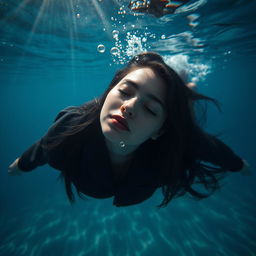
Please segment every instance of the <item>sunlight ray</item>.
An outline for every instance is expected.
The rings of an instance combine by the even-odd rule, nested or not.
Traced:
[[[76,84],[75,69],[75,39],[77,32],[77,26],[76,15],[73,6],[74,6],[73,1],[74,0],[69,0],[67,4],[69,9],[71,10],[72,21],[74,25],[69,27],[69,32],[70,50],[71,66],[72,80],[72,84],[73,90],[72,90],[74,98],[76,96],[77,88]]]
[[[29,45],[35,33],[39,23],[40,23],[42,17],[45,12],[46,7],[49,2],[49,0],[43,0],[43,3],[42,3],[38,12],[38,14],[34,22],[31,30],[29,34],[28,38],[26,42],[26,45]]]
[[[106,20],[104,13],[99,5],[98,1],[96,0],[92,0],[92,3],[94,7],[95,8],[98,15],[106,30],[107,34],[111,37],[112,37],[111,28],[111,27],[110,23]]]
[[[19,14],[23,7],[27,5],[27,2],[28,4],[30,0],[23,0],[13,11],[11,14],[7,15],[8,16],[3,19],[3,20],[7,19],[16,15],[17,14]]]
[[[112,1],[114,4],[115,5],[120,7],[124,5],[123,0],[121,3],[117,0],[112,0]]]

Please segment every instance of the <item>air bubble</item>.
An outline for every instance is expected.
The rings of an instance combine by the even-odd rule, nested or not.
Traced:
[[[125,143],[122,141],[118,144],[120,144],[120,147],[124,148],[125,147]]]
[[[119,31],[117,30],[113,30],[112,33],[114,39],[118,40]]]
[[[134,48],[138,48],[139,47],[138,43],[135,42],[133,45]]]
[[[112,47],[110,51],[111,54],[116,56],[117,55],[119,54],[119,49],[116,47]]]
[[[137,54],[135,57],[135,61],[138,62],[139,60],[139,56]]]
[[[100,46],[99,44],[97,48],[98,52],[103,53],[105,52],[105,46],[102,44],[100,44]]]

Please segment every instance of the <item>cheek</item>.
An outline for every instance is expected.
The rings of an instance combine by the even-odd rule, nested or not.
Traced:
[[[140,126],[139,133],[144,135],[146,136],[150,135],[156,130],[157,130],[158,125],[157,125],[156,121],[146,116],[145,112],[144,114],[141,115],[141,119],[140,117],[137,124],[139,128]]]
[[[111,95],[109,93],[108,96],[106,98],[102,108],[102,112],[106,112],[111,106],[113,102],[112,99]]]
[[[120,101],[116,92],[115,91],[111,91],[108,95],[105,101],[104,105],[109,108],[117,106],[119,103],[120,105]]]
[[[144,118],[141,123],[142,130],[150,136],[155,133],[159,132],[159,130],[163,127],[164,121],[164,119],[156,118]]]

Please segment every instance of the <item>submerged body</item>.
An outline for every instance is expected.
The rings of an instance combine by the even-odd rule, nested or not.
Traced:
[[[159,176],[159,171],[162,167],[156,165],[155,156],[150,153],[150,148],[154,146],[154,141],[147,142],[137,149],[136,157],[130,164],[128,170],[120,170],[115,172],[101,129],[99,119],[91,127],[89,132],[90,134],[82,143],[82,147],[77,153],[78,169],[74,167],[74,171],[71,180],[78,190],[86,195],[97,198],[105,198],[114,197],[113,204],[117,206],[126,206],[139,203],[151,197],[154,192],[163,185],[165,181]],[[48,153],[43,149],[43,144],[48,142],[52,137],[76,123],[88,104],[97,104],[94,100],[82,107],[70,107],[60,112],[57,117],[55,122],[44,137],[27,150],[21,157],[18,163],[18,167],[24,171],[30,171],[41,165],[48,164],[54,168],[61,170],[65,169],[65,165],[71,165],[74,163],[68,163],[64,160],[69,158],[61,152],[62,146],[59,150]],[[239,171],[243,166],[243,160],[237,156],[223,143],[219,140],[212,137],[216,145],[213,153],[206,141],[202,138],[197,138],[198,144],[196,151],[197,158],[224,168],[230,171]]]
[[[134,57],[125,68],[117,72],[109,86],[101,97],[77,107],[69,107],[60,112],[57,116],[54,123],[43,137],[22,154],[9,168],[9,174],[12,175],[30,171],[41,165],[47,164],[60,171],[60,176],[64,179],[66,191],[70,201],[74,202],[74,196],[72,190],[73,183],[79,195],[83,194],[97,198],[103,198],[114,197],[113,204],[117,206],[126,206],[140,203],[151,197],[158,188],[162,189],[164,200],[160,206],[166,206],[172,198],[189,193],[196,198],[203,198],[210,196],[197,191],[192,187],[194,183],[201,183],[207,191],[211,193],[219,187],[218,181],[221,176],[229,171],[240,171],[246,166],[246,162],[239,157],[226,145],[216,137],[205,132],[198,126],[194,107],[197,100],[210,100],[216,103],[214,99],[195,92],[188,86],[184,82],[173,69],[166,64],[159,54],[153,53],[143,53]]]

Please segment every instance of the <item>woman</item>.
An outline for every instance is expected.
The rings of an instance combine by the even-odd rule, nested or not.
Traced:
[[[236,155],[222,142],[215,137],[203,131],[196,122],[195,103],[201,100],[210,100],[217,104],[215,100],[200,94],[188,87],[172,68],[165,64],[161,56],[152,52],[140,54],[134,57],[125,68],[117,72],[109,86],[101,98],[93,100],[78,107],[69,107],[60,112],[56,118],[54,123],[45,135],[18,158],[9,168],[9,174],[14,175],[33,170],[38,166],[48,163],[52,167],[61,171],[60,176],[64,179],[67,194],[71,203],[75,200],[72,190],[73,183],[79,196],[86,195],[98,198],[106,198],[114,196],[113,204],[117,206],[125,206],[139,203],[151,197],[157,188],[162,188],[164,198],[159,207],[165,206],[175,197],[182,196],[187,192],[197,198],[204,198],[219,187],[219,178],[228,171],[237,171],[246,169],[247,163]],[[209,193],[205,194],[196,191],[192,185],[196,183],[202,184]],[[212,165],[207,165],[202,162],[208,162]]]

